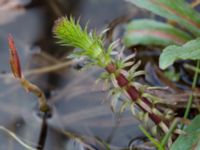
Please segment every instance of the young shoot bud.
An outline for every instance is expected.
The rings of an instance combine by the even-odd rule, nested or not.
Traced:
[[[13,75],[17,78],[22,78],[21,68],[20,64],[20,60],[18,55],[17,50],[15,46],[14,40],[11,34],[9,34],[8,37],[8,42],[10,53],[10,64]]]

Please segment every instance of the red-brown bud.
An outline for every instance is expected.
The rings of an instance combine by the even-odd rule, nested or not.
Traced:
[[[13,75],[17,78],[22,78],[22,76],[20,64],[20,60],[18,55],[17,50],[15,46],[14,40],[11,34],[9,34],[8,37],[8,41],[10,53],[10,63],[11,69],[13,73]]]

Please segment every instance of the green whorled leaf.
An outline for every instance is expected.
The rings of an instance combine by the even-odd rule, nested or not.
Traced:
[[[165,69],[171,65],[177,60],[184,60],[188,59],[193,60],[199,60],[200,58],[200,38],[193,40],[188,42],[182,46],[177,46],[175,45],[169,46],[165,48],[160,56],[159,61],[159,66],[161,69]]]
[[[104,67],[108,65],[111,61],[111,57],[109,53],[104,49],[104,40],[102,39],[102,35],[98,35],[95,31],[88,33],[87,29],[87,25],[84,29],[79,25],[79,21],[76,22],[73,18],[62,17],[56,21],[53,31],[55,35],[58,40],[58,44],[59,43],[63,45],[70,46],[80,49],[79,50],[75,50],[71,56],[72,57],[85,57],[89,58],[90,61],[99,66]]]
[[[192,32],[195,36],[200,36],[200,29],[199,31],[200,25],[200,14],[195,10],[186,2],[182,0],[125,0],[134,4],[139,7],[144,8],[156,14],[171,20],[175,21],[180,25]]]
[[[173,144],[170,149],[171,150],[200,150],[200,115],[199,115],[195,117],[192,121],[190,125],[184,130],[186,133],[187,134],[180,135],[177,139]]]
[[[148,19],[140,19],[138,20],[134,20],[129,23],[126,27],[126,31],[124,37],[124,42],[127,47],[141,44],[139,45],[154,45],[167,46],[171,44],[182,44],[192,39],[192,37],[186,33],[176,28],[171,25],[156,21],[155,21]]]
[[[53,31],[56,37],[59,41],[59,43],[64,45],[76,47],[81,49],[77,54],[79,53],[79,55],[84,55],[89,57],[95,59],[100,55],[103,53],[103,45],[101,37],[97,36],[98,35],[94,32],[88,35],[87,26],[83,29],[82,28],[79,24],[79,22],[75,22],[73,18],[69,18],[63,17],[56,21]]]

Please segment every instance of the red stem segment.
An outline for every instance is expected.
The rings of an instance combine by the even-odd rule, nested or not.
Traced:
[[[129,82],[125,76],[121,73],[116,73],[117,71],[116,65],[111,63],[112,64],[107,65],[107,67],[105,68],[107,72],[111,74],[112,73],[114,73],[118,84],[119,86],[126,89],[126,91],[130,97],[133,102],[135,102],[136,105],[143,111],[148,113],[150,118],[151,118],[152,121],[156,124],[160,124],[162,121],[161,117],[158,115],[152,112],[152,110],[150,113],[148,108],[150,108],[150,110],[154,109],[153,108],[153,105],[147,98],[143,97],[141,97],[141,93],[133,86],[129,84]],[[139,103],[138,102],[139,98],[147,107],[145,107]]]

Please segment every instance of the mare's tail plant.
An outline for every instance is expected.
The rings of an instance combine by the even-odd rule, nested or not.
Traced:
[[[114,59],[111,55],[116,45],[116,42],[112,43],[108,48],[105,48],[102,33],[99,37],[96,32],[88,32],[86,27],[82,29],[79,23],[74,21],[73,18],[69,18],[63,17],[58,20],[55,25],[53,31],[58,41],[61,45],[72,46],[78,48],[71,55],[72,58],[86,57],[93,66],[97,66],[102,68],[106,71],[101,75],[102,78],[110,80],[113,84],[113,90],[112,90],[114,94],[115,100],[122,94],[126,96],[129,103],[133,109],[136,105],[140,110],[137,114],[143,114],[139,116],[145,121],[149,118],[165,133],[169,132],[168,123],[168,118],[166,114],[162,111],[156,108],[156,104],[158,101],[153,98],[153,96],[143,92],[144,88],[138,87],[134,80],[135,77],[144,73],[143,71],[136,71],[140,63],[135,63],[130,61],[135,55],[131,55],[125,58]],[[131,67],[128,71],[124,68]]]

